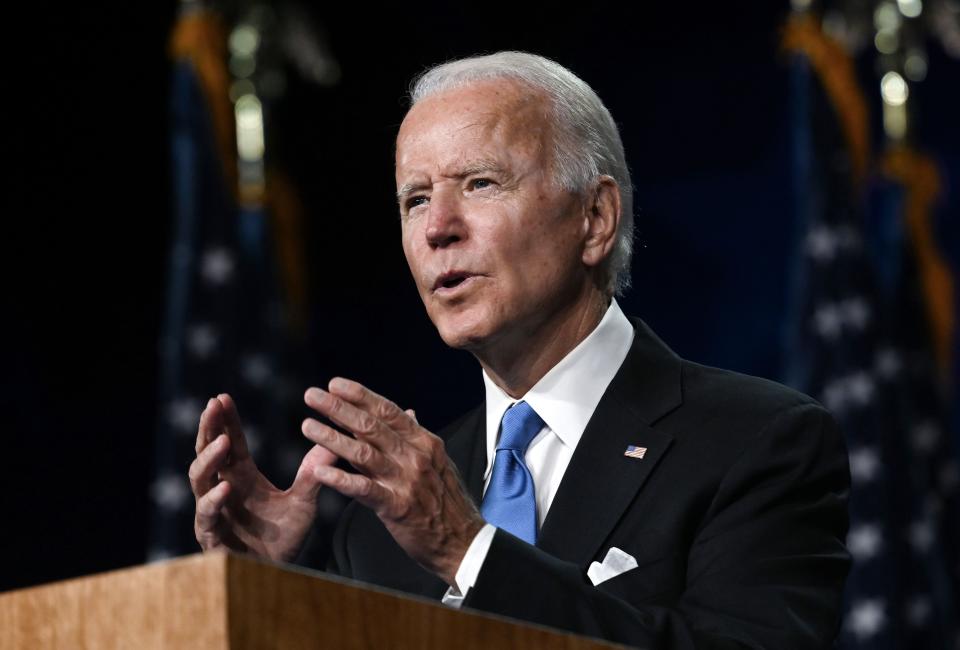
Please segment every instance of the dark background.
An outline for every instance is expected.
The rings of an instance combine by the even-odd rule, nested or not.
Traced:
[[[404,112],[403,96],[410,78],[426,66],[456,56],[509,48],[539,52],[569,67],[594,87],[620,124],[634,180],[638,235],[633,268],[634,288],[621,303],[626,312],[641,316],[684,357],[776,379],[782,377],[784,325],[788,322],[796,224],[791,176],[789,64],[778,48],[787,3],[657,3],[627,12],[599,2],[573,13],[546,2],[526,8],[473,5],[457,8],[432,2],[373,9],[368,4],[311,10],[343,72],[340,85],[325,89],[291,79],[286,99],[276,108],[277,152],[300,187],[308,214],[314,384],[337,374],[352,376],[418,412],[422,422],[436,428],[482,398],[479,371],[469,355],[446,350],[424,314],[403,260],[393,195],[392,140]],[[5,91],[9,170],[2,258],[3,321],[0,411],[4,420],[0,466],[0,590],[139,563],[146,559],[158,371],[157,349],[171,231],[168,112],[170,66],[166,45],[176,13],[175,3],[154,2],[122,9],[44,8],[7,26],[26,38],[9,57]],[[957,120],[960,65],[930,43],[930,77],[916,88],[920,139],[950,171],[960,168]],[[867,63],[861,70],[868,90],[879,84]],[[874,125],[879,122],[875,97],[871,97]]]

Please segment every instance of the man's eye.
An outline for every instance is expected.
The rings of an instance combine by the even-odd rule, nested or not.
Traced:
[[[414,196],[409,198],[406,203],[406,208],[408,211],[419,206],[427,203],[428,197],[420,195],[422,196]]]
[[[470,190],[483,189],[491,186],[494,184],[491,180],[484,178],[477,178],[470,181],[468,186]]]

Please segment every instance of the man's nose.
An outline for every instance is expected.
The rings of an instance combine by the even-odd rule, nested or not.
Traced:
[[[431,248],[445,248],[466,238],[466,225],[463,217],[462,206],[454,192],[440,190],[434,192],[430,199],[427,225],[425,234],[427,241]]]

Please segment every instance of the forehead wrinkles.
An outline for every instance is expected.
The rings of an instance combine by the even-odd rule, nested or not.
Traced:
[[[553,133],[549,101],[543,93],[535,92],[519,84],[501,80],[497,83],[480,82],[427,97],[412,108],[398,134],[396,160],[398,168],[414,163],[424,154],[432,165],[440,167],[465,162],[478,156],[485,157],[499,147],[505,155],[527,154],[545,170],[552,167]],[[457,148],[445,148],[449,144],[454,144]],[[444,154],[442,161],[438,153]]]

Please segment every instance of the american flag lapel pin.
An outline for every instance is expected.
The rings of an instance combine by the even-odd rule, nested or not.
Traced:
[[[643,459],[647,449],[646,447],[640,447],[632,445],[628,445],[625,452],[624,451],[624,456],[639,459]]]

